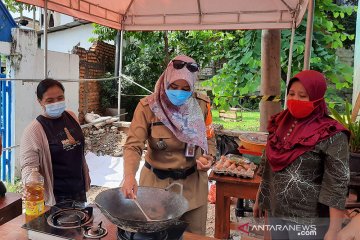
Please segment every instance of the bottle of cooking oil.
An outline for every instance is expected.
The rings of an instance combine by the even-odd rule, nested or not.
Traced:
[[[25,183],[25,194],[24,199],[25,211],[26,215],[35,217],[40,215],[45,211],[44,200],[44,178],[39,172],[37,168],[32,168],[31,171],[30,175],[26,178]]]

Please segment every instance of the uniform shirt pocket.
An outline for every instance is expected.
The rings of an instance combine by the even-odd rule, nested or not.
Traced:
[[[158,151],[175,151],[181,149],[179,148],[184,148],[184,144],[179,140],[178,140],[172,132],[166,126],[162,125],[157,125],[155,126],[151,126],[151,131],[149,139],[149,145],[153,150]]]

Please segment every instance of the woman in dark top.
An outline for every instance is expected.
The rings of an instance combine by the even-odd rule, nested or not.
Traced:
[[[336,121],[328,116],[324,96],[326,89],[326,82],[324,77],[321,73],[311,70],[306,70],[297,74],[290,82],[288,86],[288,92],[287,109],[272,117],[268,126],[269,135],[265,155],[265,165],[262,180],[254,207],[254,217],[259,216],[259,209],[268,211],[269,221],[271,226],[280,225],[281,229],[271,229],[272,239],[335,239],[337,232],[341,229],[341,225],[347,192],[347,187],[349,179],[348,156],[348,131]]]
[[[36,93],[38,100],[43,110],[43,114],[38,116],[25,130],[22,138],[21,147],[21,156],[22,178],[24,182],[33,167],[37,167],[40,173],[44,176],[45,184],[45,200],[47,204],[52,205],[63,201],[70,200],[86,202],[86,191],[89,187],[90,180],[87,166],[84,155],[84,137],[77,118],[74,113],[65,109],[65,103],[64,88],[61,83],[52,79],[45,79],[38,84]]]

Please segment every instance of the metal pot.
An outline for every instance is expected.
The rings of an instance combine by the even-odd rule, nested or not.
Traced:
[[[173,183],[165,189],[150,187],[138,187],[137,199],[141,206],[152,221],[147,221],[144,215],[133,201],[124,197],[120,188],[115,188],[104,191],[98,194],[95,199],[95,203],[109,220],[123,230],[131,232],[139,232],[143,233],[158,232],[166,229],[172,226],[179,224],[179,219],[188,209],[188,202],[182,195],[182,185],[178,183]],[[174,184],[181,185],[181,192],[180,194],[169,191],[169,190]]]

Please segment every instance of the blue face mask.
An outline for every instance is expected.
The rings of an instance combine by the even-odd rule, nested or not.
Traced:
[[[189,91],[179,90],[168,90],[168,88],[165,92],[171,103],[175,105],[175,106],[179,106],[184,104],[189,98],[192,94],[193,93]]]
[[[57,118],[60,117],[65,110],[66,107],[65,102],[66,101],[62,101],[58,102],[45,105],[45,113],[49,116],[53,118]]]

